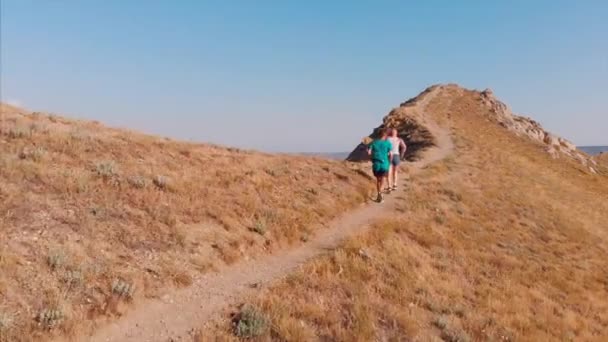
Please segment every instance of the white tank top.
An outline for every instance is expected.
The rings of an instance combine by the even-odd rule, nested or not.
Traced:
[[[392,146],[391,152],[394,154],[395,154],[399,155],[400,153],[399,149],[401,138],[397,137],[389,137],[388,139]]]

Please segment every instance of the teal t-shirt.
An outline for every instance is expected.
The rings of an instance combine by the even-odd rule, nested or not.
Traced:
[[[392,148],[392,144],[387,140],[383,140],[379,139],[372,142],[369,147],[371,151],[371,157],[373,165],[373,170],[388,171],[390,166],[389,153]]]

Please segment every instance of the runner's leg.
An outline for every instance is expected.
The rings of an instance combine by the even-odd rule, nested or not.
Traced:
[[[398,167],[396,166],[393,167],[392,182],[392,188],[395,189],[397,188],[398,174]]]

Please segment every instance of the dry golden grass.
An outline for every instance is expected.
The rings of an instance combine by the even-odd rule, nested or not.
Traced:
[[[339,213],[363,202],[370,186],[368,180],[342,163],[312,158],[273,155],[216,146],[186,143],[104,127],[98,123],[70,120],[49,114],[33,113],[2,104],[0,114],[0,341],[39,341],[55,334],[70,334],[97,319],[111,319],[129,300],[112,288],[117,281],[134,290],[134,299],[158,296],[170,286],[188,286],[199,273],[213,270],[216,266],[276,250],[298,242]],[[53,309],[59,313],[44,323],[31,319],[41,312]]]
[[[542,148],[514,136],[485,119],[485,114],[472,93],[456,98],[438,98],[431,104],[435,118],[451,128],[456,147],[454,155],[440,163],[427,168],[408,181],[406,191],[390,196],[400,196],[393,217],[381,220],[366,234],[353,238],[343,247],[304,266],[301,271],[250,299],[270,320],[269,328],[258,340],[265,341],[608,341],[608,180],[606,176],[590,174],[588,168],[567,159],[552,160]],[[199,340],[234,340],[229,322],[222,322],[214,329],[201,331]]]

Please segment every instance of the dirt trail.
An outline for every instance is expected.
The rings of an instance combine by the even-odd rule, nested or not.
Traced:
[[[293,249],[266,256],[253,260],[221,268],[217,272],[204,275],[197,279],[191,287],[175,291],[161,298],[142,303],[120,319],[99,329],[88,340],[94,342],[118,341],[122,342],[139,341],[188,341],[196,329],[215,318],[222,310],[261,287],[291,273],[308,260],[336,247],[348,237],[358,234],[367,229],[372,222],[394,208],[395,196],[388,195],[384,204],[373,203],[347,213],[331,222],[328,228],[316,234],[312,240],[305,244]],[[442,159],[451,153],[453,145],[448,131],[431,122],[425,122],[437,140],[437,147],[425,151],[422,159],[414,163],[408,163],[408,174],[414,174],[427,165]]]

